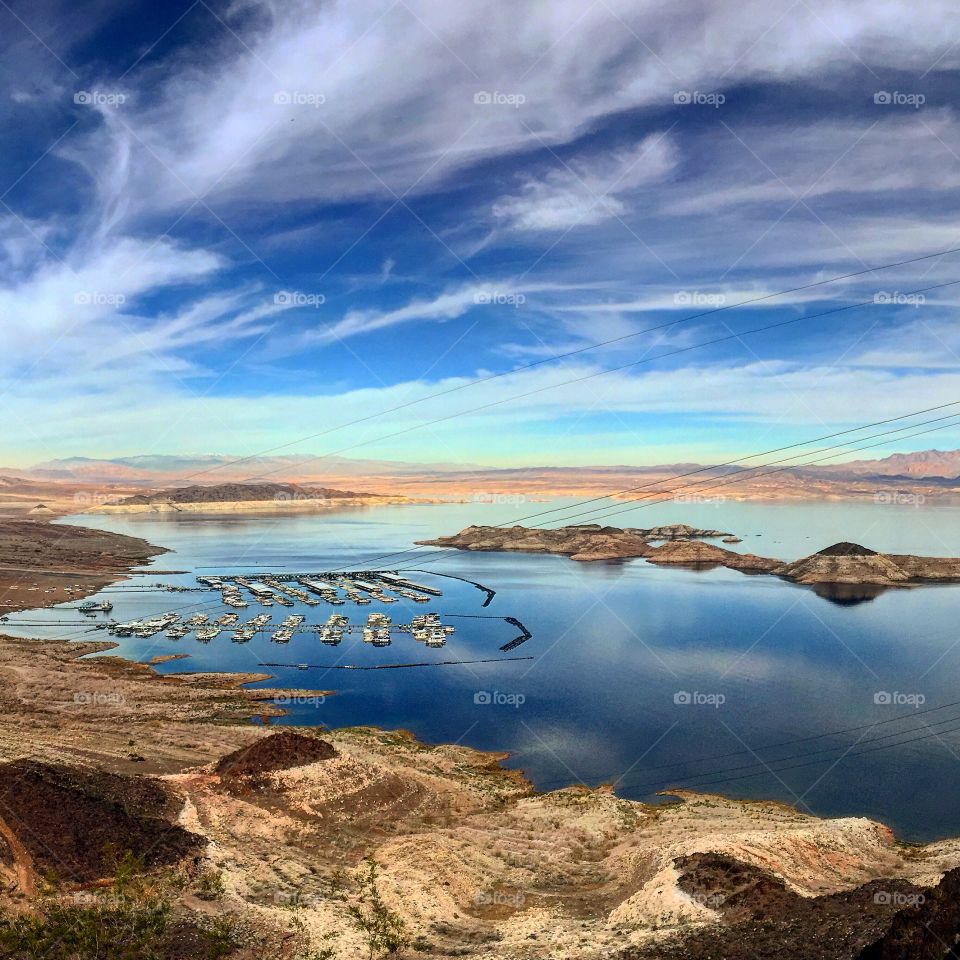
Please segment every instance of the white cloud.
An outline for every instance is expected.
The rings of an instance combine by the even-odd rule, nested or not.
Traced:
[[[662,181],[675,169],[678,161],[674,145],[666,135],[659,134],[648,137],[634,147],[609,154],[580,158],[558,166],[538,179],[527,179],[518,195],[501,197],[493,207],[493,215],[509,229],[524,231],[561,230],[598,224],[608,219],[621,217],[628,212],[626,196],[635,189]]]
[[[713,158],[695,190],[672,191],[665,197],[660,211],[666,216],[705,215],[713,216],[728,210],[787,208],[791,203],[819,205],[817,201],[825,197],[870,194],[889,199],[905,191],[952,193],[960,186],[960,125],[954,112],[930,106],[904,114],[867,102],[857,117],[841,124],[833,120],[818,120],[811,123],[757,125],[734,122],[711,133],[698,144]]]
[[[157,96],[135,100],[105,115],[117,152],[133,154],[127,191],[139,206],[174,205],[202,195],[264,204],[312,198],[339,200],[404,191],[420,178],[420,190],[481,158],[569,142],[604,116],[641,106],[668,106],[677,90],[730,87],[753,80],[815,76],[836,64],[866,57],[889,68],[926,67],[943,52],[942,30],[953,10],[944,0],[917,5],[897,0],[879,6],[871,0],[851,0],[841,13],[757,0],[649,6],[621,0],[586,7],[578,0],[556,0],[521,6],[501,0],[479,6],[431,0],[387,6],[377,0],[360,0],[348,5],[299,0],[283,5],[261,3],[253,25],[224,40],[218,56],[182,57],[175,71],[144,70],[138,82],[158,85]],[[474,96],[481,91],[523,96],[522,105],[475,104]],[[88,145],[89,168],[96,176],[103,168],[101,131]],[[944,70],[960,62],[960,51],[948,49],[937,65]],[[569,220],[561,202],[554,215]],[[771,29],[785,13],[782,29]]]
[[[892,70],[960,67],[960,51],[942,40],[954,11],[946,1],[854,0],[829,10],[765,0],[639,4],[632,0],[470,3],[295,0],[245,3],[229,37],[212,21],[209,45],[182,47],[170,61],[147,60],[127,76],[129,102],[88,114],[54,154],[83,163],[94,185],[78,224],[55,218],[0,224],[0,349],[9,368],[0,388],[13,394],[21,422],[64,444],[90,431],[105,444],[147,449],[181,422],[195,448],[244,448],[248,437],[298,429],[288,400],[269,396],[194,399],[179,379],[205,372],[192,348],[265,334],[275,311],[251,284],[223,293],[224,256],[199,245],[137,239],[213,207],[227,234],[242,217],[255,248],[277,241],[276,254],[344,238],[343,222],[323,222],[317,205],[452,188],[463,190],[449,206],[473,249],[483,253],[500,240],[531,247],[538,269],[521,291],[546,293],[545,313],[563,317],[559,333],[580,342],[632,329],[632,313],[689,308],[676,293],[752,294],[747,269],[761,292],[811,277],[960,243],[950,204],[960,182],[960,130],[952,111],[886,112],[867,101],[855,120],[771,123],[748,116],[713,112],[713,123],[660,136],[662,117],[623,120],[640,142],[605,154],[601,135],[580,151],[569,144],[638,108],[672,109],[676,90],[728,91],[767,81],[820,81],[864,60]],[[869,402],[872,409],[957,388],[952,375],[893,377],[893,341],[874,344],[839,372],[817,364],[673,370],[598,378],[596,391],[565,387],[516,407],[518,423],[585,412],[598,402],[629,413],[672,411],[773,419],[801,415],[781,398],[789,391],[804,393],[804,417],[841,417]],[[455,320],[510,283],[484,280],[448,288],[419,263],[428,281],[401,307],[354,310],[297,342],[313,346],[390,328]],[[415,383],[294,401],[305,425],[352,408],[375,409],[437,385]],[[577,289],[615,279],[624,296],[577,305]],[[368,274],[374,284],[392,278],[393,259],[379,251]],[[559,231],[588,224],[545,257],[543,231]],[[524,103],[474,103],[479,90],[522,95]],[[877,290],[910,287],[885,275],[862,280]],[[453,206],[472,189],[486,196],[461,213]],[[75,301],[78,293],[121,295],[125,301]],[[510,173],[477,163],[510,156]],[[947,276],[948,264],[930,264],[929,283]],[[519,391],[544,383],[539,374],[515,382]],[[61,263],[41,245],[67,250]],[[933,358],[935,350],[916,347],[909,354]],[[1,106],[24,110],[22,96]],[[13,376],[33,364],[29,381]]]
[[[578,426],[579,419],[600,413],[622,417],[624,427],[607,453],[621,462],[647,462],[647,443],[664,442],[659,418],[667,414],[695,418],[684,438],[669,432],[677,455],[695,459],[706,437],[714,449],[741,448],[736,424],[752,423],[755,449],[789,428],[802,428],[805,435],[816,435],[828,428],[904,414],[904,396],[910,397],[909,409],[920,409],[960,395],[960,370],[908,374],[846,366],[751,362],[624,370],[594,377],[603,368],[585,362],[520,371],[460,393],[453,399],[430,401],[287,451],[306,455],[334,451],[353,456],[432,460],[472,454],[474,462],[495,462],[507,447],[556,463],[590,462],[594,433],[589,420]],[[64,376],[63,387],[74,399],[67,407],[41,383],[23,383],[4,405],[12,423],[29,418],[22,448],[36,451],[36,460],[54,452],[93,453],[178,452],[186,448],[246,453],[263,447],[261,437],[276,445],[316,431],[317,422],[333,427],[464,384],[468,378],[402,382],[381,388],[367,387],[325,395],[243,396],[197,396],[175,380],[171,386],[117,375],[96,391],[93,379],[80,371]],[[554,423],[560,417],[567,426],[541,434],[530,427]],[[422,423],[462,413],[422,430]],[[523,394],[521,399],[491,407],[500,400]],[[558,386],[573,378],[590,378]]]
[[[331,343],[392,327],[422,322],[443,322],[458,318],[475,308],[502,303],[526,303],[528,296],[548,292],[560,292],[581,289],[577,285],[557,283],[528,283],[506,279],[502,281],[474,282],[450,289],[432,298],[417,298],[402,306],[389,310],[350,310],[339,320],[327,326],[313,329],[304,335],[303,341],[309,343]]]
[[[281,310],[253,285],[227,293],[192,293],[185,306],[144,311],[140,301],[176,291],[180,300],[186,287],[210,283],[227,262],[214,253],[181,247],[166,241],[150,243],[127,238],[109,243],[103,250],[92,247],[73,253],[68,261],[50,261],[23,280],[0,287],[0,353],[5,359],[5,371],[0,380],[0,395],[48,392],[62,405],[75,401],[74,391],[105,391],[135,380],[140,391],[162,384],[164,377],[199,373],[198,368],[180,357],[180,351],[204,345],[222,346],[231,341],[258,335],[267,330],[266,319]]]

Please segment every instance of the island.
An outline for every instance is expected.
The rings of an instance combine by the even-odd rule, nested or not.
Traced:
[[[194,513],[279,512],[312,510],[356,506],[422,503],[406,496],[361,492],[289,483],[255,483],[231,482],[212,485],[199,484],[156,491],[139,493],[114,502],[99,503],[90,507],[87,512],[113,514],[158,513]]]
[[[700,529],[684,524],[665,525],[649,528],[620,528],[595,524],[578,524],[556,528],[469,526],[456,535],[427,540],[417,541],[418,545],[453,547],[457,549],[481,551],[513,551],[564,555],[579,561],[627,559],[646,557],[657,548],[653,545],[656,541],[685,542],[694,539],[712,539],[732,536],[722,531]]]
[[[718,538],[728,543],[735,541],[732,534],[714,530],[702,530],[684,524],[647,528],[620,528],[591,524],[545,529],[516,526],[506,527],[470,526],[454,535],[416,542],[422,545],[477,551],[505,551],[558,554],[583,562],[643,559],[650,563],[705,569],[724,567],[750,574],[770,574],[802,585],[863,585],[881,588],[960,582],[960,557],[930,557],[905,554],[884,554],[855,543],[839,542],[811,555],[791,562],[733,551],[705,541]]]

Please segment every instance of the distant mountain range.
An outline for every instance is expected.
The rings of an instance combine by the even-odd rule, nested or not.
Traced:
[[[679,474],[702,467],[695,463],[569,467],[534,466],[519,468],[500,468],[449,462],[420,463],[366,459],[353,459],[334,456],[311,459],[301,455],[242,457],[205,454],[186,456],[151,455],[105,459],[79,457],[47,461],[26,469],[0,470],[0,486],[25,479],[90,483],[154,486],[190,483],[205,485],[243,481],[298,482],[347,477],[374,479],[435,478],[449,480],[483,476],[509,480],[511,476],[594,477],[664,473]],[[838,464],[791,467],[786,473],[844,479],[879,477],[916,479],[960,477],[960,450],[944,451],[930,450]],[[717,474],[732,474],[748,468],[734,466],[715,469]]]
[[[15,474],[20,477],[55,481],[136,484],[149,485],[194,482],[200,484],[218,484],[228,480],[232,481],[269,479],[276,482],[330,476],[387,477],[452,472],[472,467],[445,463],[412,463],[346,458],[333,456],[311,458],[303,455],[239,457],[226,455],[203,454],[182,456],[150,455],[104,459],[77,457],[43,462],[26,469],[0,469],[0,474]]]
[[[821,473],[853,477],[869,475],[874,476],[900,476],[912,478],[955,478],[960,476],[960,450],[947,451],[930,450],[906,454],[894,454],[882,459],[854,461],[835,465],[811,468]]]
[[[960,451],[932,450],[840,464],[800,466],[751,464],[713,467],[694,464],[500,468],[457,463],[425,463],[332,457],[310,459],[300,455],[241,458],[218,455],[176,456],[144,456],[110,459],[74,458],[44,462],[28,469],[0,470],[0,502],[56,503],[58,512],[69,512],[71,499],[86,505],[104,505],[134,496],[128,508],[149,503],[161,492],[160,500],[169,500],[172,492],[193,502],[225,503],[276,497],[284,491],[272,485],[287,485],[294,500],[300,488],[327,490],[324,499],[409,497],[426,501],[457,499],[469,502],[519,502],[556,497],[587,497],[598,495],[628,498],[632,490],[649,497],[663,495],[683,499],[861,499],[880,496],[879,502],[900,502],[883,498],[902,493],[921,498],[960,495]]]

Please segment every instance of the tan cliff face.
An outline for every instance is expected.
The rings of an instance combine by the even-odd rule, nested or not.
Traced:
[[[780,561],[761,557],[751,554],[742,554],[697,540],[667,543],[650,551],[646,558],[649,563],[667,565],[722,566],[747,572],[767,572],[778,570],[781,566]]]
[[[0,904],[16,904],[49,860],[69,856],[73,878],[63,895],[72,896],[106,869],[95,848],[45,843],[42,829],[63,830],[66,817],[83,815],[105,837],[135,828],[159,863],[175,863],[178,843],[194,866],[218,877],[224,892],[215,903],[181,895],[176,910],[242,918],[244,926],[282,943],[294,911],[312,950],[333,947],[338,960],[364,960],[368,946],[350,916],[363,894],[359,879],[366,856],[379,863],[378,887],[386,905],[399,916],[411,942],[408,954],[428,958],[476,957],[485,960],[605,960],[661,945],[681,945],[706,930],[736,929],[749,905],[738,901],[744,872],[759,871],[779,892],[782,921],[795,909],[813,938],[819,921],[806,919],[796,904],[853,891],[872,882],[879,891],[926,889],[960,862],[960,842],[950,841],[917,848],[898,844],[888,828],[860,817],[822,820],[778,803],[739,801],[679,790],[673,803],[655,806],[619,798],[609,789],[570,788],[537,795],[519,775],[500,766],[501,756],[459,746],[425,745],[407,734],[366,728],[321,731],[225,725],[211,738],[210,700],[245,699],[238,691],[205,692],[209,679],[168,691],[178,717],[131,725],[142,761],[118,774],[75,774],[51,760],[14,767],[45,788],[14,795],[15,809],[28,808],[31,820],[0,818],[7,855]],[[62,744],[72,741],[85,770],[97,766],[104,744],[97,725],[66,713],[60,717],[56,734]],[[845,930],[852,944],[865,945],[885,929],[898,910],[870,895]],[[117,664],[113,669],[131,703],[151,686],[165,686],[148,672]],[[61,671],[60,683],[86,689],[106,666],[72,659]],[[704,880],[704,872],[718,857],[729,876]],[[19,641],[9,641],[2,652],[20,664]],[[194,746],[176,758],[169,747],[185,739]],[[166,769],[159,780],[138,775],[160,764]],[[181,709],[197,697],[195,720]],[[14,722],[7,710],[0,731]]]
[[[697,898],[682,888],[679,860],[710,851],[771,873],[803,898],[855,889],[880,876],[931,884],[960,857],[956,843],[917,849],[901,848],[886,827],[858,818],[823,821],[775,803],[741,803],[717,796],[682,793],[678,804],[651,806],[618,798],[608,790],[567,789],[537,796],[490,765],[490,758],[461,748],[430,748],[407,738],[370,729],[324,732],[337,756],[314,764],[273,772],[263,788],[240,795],[233,786],[227,796],[217,776],[204,769],[169,781],[188,798],[182,826],[206,832],[231,896],[273,920],[278,914],[275,891],[310,904],[303,917],[318,944],[335,932],[338,958],[362,958],[364,945],[346,919],[351,887],[344,888],[345,902],[329,895],[330,881],[338,867],[349,873],[362,856],[372,855],[381,866],[381,889],[389,906],[402,917],[420,956],[498,958],[609,958],[630,947],[667,941],[724,921],[717,902]]]

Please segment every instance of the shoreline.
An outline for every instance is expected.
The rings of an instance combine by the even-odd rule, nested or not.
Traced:
[[[294,903],[312,948],[320,949],[336,934],[337,960],[363,960],[367,948],[350,921],[350,908],[363,893],[357,882],[365,856],[377,859],[383,899],[402,919],[424,958],[575,960],[668,956],[750,957],[733,949],[701,953],[687,947],[702,937],[741,937],[735,921],[727,922],[723,900],[738,895],[746,874],[763,917],[765,889],[783,890],[777,920],[812,937],[820,936],[820,919],[807,911],[838,897],[863,901],[847,932],[866,943],[882,935],[900,908],[876,899],[874,890],[928,891],[960,863],[960,837],[920,844],[904,844],[885,824],[859,817],[819,818],[780,801],[740,800],[683,789],[661,790],[662,805],[623,799],[609,785],[592,788],[574,785],[539,793],[518,770],[503,768],[504,752],[422,742],[409,732],[367,726],[326,729],[251,724],[248,717],[270,710],[270,691],[248,689],[248,674],[159,674],[151,666],[111,656],[81,659],[91,652],[107,653],[112,645],[0,637],[0,764],[4,773],[36,770],[47,784],[78,776],[122,777],[133,810],[150,783],[169,793],[174,823],[198,838],[202,870],[219,875],[224,893],[213,903],[182,893],[176,907],[188,916],[239,916],[262,936],[282,938]],[[13,877],[0,892],[0,908],[33,902],[30,883]],[[264,772],[228,777],[224,758],[255,755],[265,761]],[[289,742],[313,744],[321,757],[299,759],[280,748]],[[39,823],[70,816],[37,802]],[[5,811],[0,810],[0,828],[10,833]],[[701,895],[704,870],[712,885]]]
[[[175,514],[202,515],[257,513],[265,515],[291,513],[331,512],[343,508],[357,508],[396,505],[414,506],[423,505],[436,505],[459,501],[434,498],[413,498],[397,495],[363,497],[283,499],[265,501],[261,500],[181,502],[162,501],[138,504],[103,504],[91,507],[79,514],[85,516],[110,515]]]
[[[55,524],[48,519],[25,519],[0,516],[0,615],[47,607],[88,597],[111,585],[150,571],[137,569],[172,551],[167,548],[155,546],[144,539],[71,523]]]
[[[271,677],[258,673],[159,673],[155,665],[116,656],[117,643],[12,638],[0,637],[0,777],[37,776],[63,793],[75,777],[120,777],[133,800],[160,786],[169,796],[175,824],[197,838],[203,869],[219,877],[224,891],[217,903],[179,894],[176,908],[188,917],[239,916],[260,936],[283,943],[291,904],[297,904],[303,935],[315,951],[335,940],[337,960],[362,960],[368,950],[349,918],[362,892],[356,879],[367,856],[379,862],[382,896],[407,927],[422,957],[536,960],[636,960],[664,956],[748,958],[771,924],[749,931],[745,948],[736,910],[728,922],[724,898],[741,896],[744,875],[759,893],[759,917],[765,918],[764,891],[772,889],[783,928],[812,941],[823,935],[819,911],[853,898],[861,905],[844,920],[843,934],[859,944],[873,943],[904,910],[876,899],[876,889],[925,897],[949,870],[960,868],[960,837],[908,845],[882,823],[856,816],[822,819],[777,800],[742,800],[677,788],[658,791],[662,804],[620,798],[611,784],[592,788],[573,784],[541,793],[520,770],[503,767],[507,753],[419,740],[410,730],[372,727],[270,726],[270,719],[284,714],[274,697],[327,696],[331,692],[250,687]],[[0,902],[21,911],[39,883],[22,855],[24,830],[0,810],[0,832],[20,844]],[[254,755],[268,763],[263,774],[231,777],[221,771],[226,757]],[[30,800],[39,825],[70,821],[54,801]],[[289,742],[311,744],[313,759],[283,752]],[[129,577],[130,569],[111,571],[111,581]],[[140,542],[156,556],[168,551]],[[40,837],[33,850],[49,849]]]

